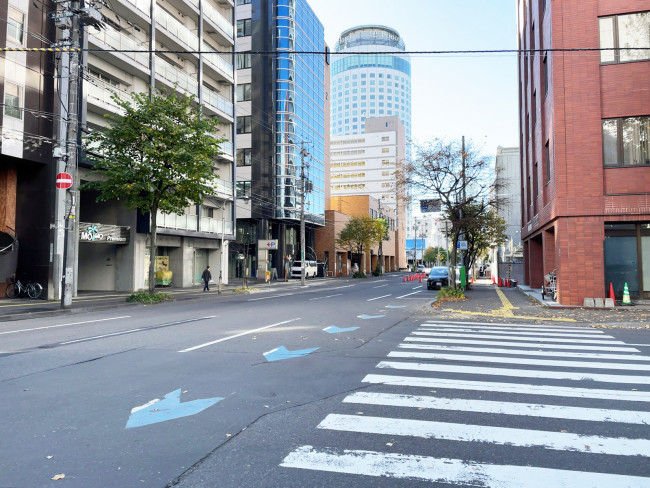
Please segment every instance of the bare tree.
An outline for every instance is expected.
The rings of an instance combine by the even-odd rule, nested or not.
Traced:
[[[495,185],[494,167],[488,157],[482,154],[471,140],[466,141],[435,139],[416,149],[416,158],[404,165],[404,171],[399,175],[402,185],[410,188],[414,197],[419,195],[439,198],[442,212],[451,224],[448,234],[452,243],[452,250],[456,248],[461,234],[469,229],[471,220],[476,213],[477,208],[486,208],[496,203],[494,199],[499,192]],[[450,256],[451,266],[451,282],[455,283],[455,271],[457,262],[456,253],[452,252]]]

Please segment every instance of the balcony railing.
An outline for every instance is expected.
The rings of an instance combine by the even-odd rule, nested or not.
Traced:
[[[210,104],[212,106],[233,118],[233,103],[226,98],[211,90],[205,87],[204,86],[203,93],[204,97],[203,99],[204,103]]]
[[[232,182],[227,181],[223,181],[219,179],[215,182],[214,188],[216,193],[214,194],[222,198],[233,198],[233,186]]]
[[[129,51],[121,54],[131,59],[132,59],[147,68],[149,64],[149,54],[143,50],[148,48],[148,46],[143,46],[130,37],[116,31],[107,26],[99,31],[95,29],[89,29],[90,36],[94,37],[113,48],[118,50]],[[141,50],[144,52],[132,52],[133,51],[139,51]]]
[[[150,0],[123,0],[127,3],[129,3],[135,6],[139,11],[145,15],[145,17],[149,18],[150,14]]]
[[[216,51],[210,47],[205,43],[202,44],[203,59],[205,61],[213,66],[218,70],[224,73],[230,77],[233,77],[233,65],[225,59]]]
[[[104,88],[104,87],[96,85],[89,81],[84,82],[84,90],[89,98],[93,98],[112,107],[116,113],[123,113],[123,109],[111,98],[114,93],[118,93],[123,99],[127,96],[126,92],[121,92],[120,90]],[[98,80],[97,83],[101,83]]]
[[[204,13],[204,17],[206,17],[214,23],[232,40],[234,31],[233,24],[228,21],[224,16],[207,2],[204,2],[203,5]]]
[[[197,231],[198,229],[198,218],[199,217],[185,214],[165,214],[159,211],[157,212],[157,226],[172,229],[190,230]]]
[[[219,218],[215,218],[201,217],[201,226],[200,228],[201,232],[206,232],[213,233],[221,235],[222,233],[226,235],[231,235],[233,226],[232,225],[232,221],[227,220],[223,221]]]
[[[174,37],[175,37],[192,49],[197,51],[199,43],[198,37],[194,34],[186,27],[164,10],[159,7],[156,11],[156,21],[160,27],[165,29]]]
[[[156,57],[156,75],[166,79],[172,85],[177,84],[179,88],[184,90],[188,93],[198,96],[198,82],[197,78],[192,77],[176,68],[166,61],[159,57]]]
[[[228,156],[233,157],[233,145],[231,141],[225,141],[220,144],[220,149],[223,154]]]

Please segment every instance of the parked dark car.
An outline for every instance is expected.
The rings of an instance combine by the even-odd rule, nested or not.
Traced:
[[[427,280],[427,289],[440,289],[444,286],[449,286],[449,269],[445,266],[436,266],[432,267]]]

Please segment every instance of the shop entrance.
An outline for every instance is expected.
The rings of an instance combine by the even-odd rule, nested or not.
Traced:
[[[617,300],[622,297],[625,284],[627,283],[631,297],[649,299],[650,295],[650,223],[613,223],[605,225],[605,241],[604,245],[605,263],[605,292],[608,292],[609,284],[612,283]]]

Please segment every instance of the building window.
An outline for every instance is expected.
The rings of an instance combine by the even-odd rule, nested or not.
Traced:
[[[7,27],[7,39],[15,42],[22,45],[24,41],[25,14],[16,9],[10,6],[8,10]]]
[[[547,55],[544,55],[543,62],[543,67],[542,65],[543,72],[544,94],[546,96],[548,92],[548,85],[549,79],[548,74],[548,68]]]
[[[390,151],[390,149],[388,148],[382,148],[382,151],[380,152],[385,153],[389,153]]]
[[[629,166],[650,165],[650,116],[641,116],[616,119],[603,119],[602,124],[603,150],[604,166]]]
[[[236,3],[237,6],[241,5],[250,4],[251,2],[251,0],[237,0]]]
[[[22,119],[22,87],[10,82],[5,82],[4,103],[5,106],[4,111],[5,116],[14,117],[12,118]]]
[[[244,69],[251,68],[251,53],[247,52],[243,52],[245,53],[237,53],[236,58],[236,69]]]
[[[252,32],[252,19],[243,19],[237,21],[237,37],[251,36]]]
[[[237,133],[239,134],[250,133],[252,124],[251,116],[238,116],[237,119]]]
[[[382,136],[381,140],[382,142],[386,142],[389,141],[389,136]]]
[[[251,83],[247,83],[243,84],[237,85],[237,101],[250,101],[251,99],[252,85]]]
[[[545,146],[545,158],[546,178],[546,182],[549,183],[551,179],[551,167],[550,146],[550,142],[551,141],[547,140]]]
[[[599,18],[599,32],[601,52],[601,63],[619,63],[646,60],[650,59],[650,12],[638,13]]]
[[[250,197],[251,195],[251,181],[240,181],[236,182],[236,197],[239,198],[243,198]]]
[[[252,157],[252,153],[250,148],[246,148],[242,149],[237,149],[236,162],[237,166],[251,166]]]

